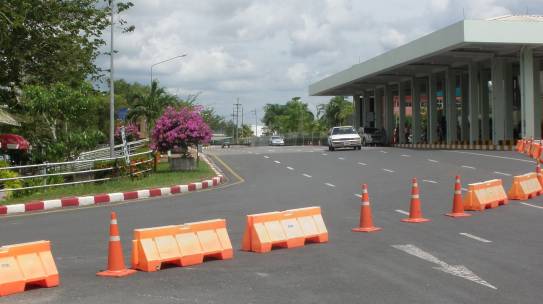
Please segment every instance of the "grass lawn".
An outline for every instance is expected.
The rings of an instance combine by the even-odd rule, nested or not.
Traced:
[[[201,178],[210,178],[216,175],[205,161],[199,161],[199,165],[197,170],[189,172],[169,172],[169,163],[159,163],[157,167],[157,172],[153,173],[146,177],[138,179],[123,178],[94,184],[90,183],[77,185],[61,186],[48,189],[44,189],[23,197],[11,198],[0,201],[0,205],[4,205],[49,199],[56,199],[65,197],[91,195],[95,194],[119,192],[177,185],[186,184],[191,182],[200,181]]]

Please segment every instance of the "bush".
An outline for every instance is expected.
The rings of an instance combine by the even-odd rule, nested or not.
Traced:
[[[2,182],[2,185],[4,189],[13,189],[22,188],[22,183],[20,179],[15,179],[17,180],[13,180]],[[18,177],[18,176],[17,172],[9,170],[0,170],[0,178],[11,178]],[[20,192],[18,191],[8,191],[4,193],[6,198],[10,197],[15,193]],[[5,161],[0,161],[0,168],[9,167],[9,164]]]

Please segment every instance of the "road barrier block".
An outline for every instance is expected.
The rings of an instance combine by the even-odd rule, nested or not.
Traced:
[[[508,193],[508,198],[515,200],[526,200],[542,194],[543,193],[543,189],[539,181],[536,173],[528,173],[523,175],[513,177],[513,182],[511,188]]]
[[[25,291],[26,286],[54,287],[59,285],[59,275],[52,255],[49,241],[38,241],[36,242],[24,243],[4,246],[0,247],[0,296],[4,296]]]
[[[160,270],[163,264],[172,264],[180,266],[188,266],[203,263],[204,258],[213,258],[223,260],[233,258],[233,249],[226,228],[226,221],[222,219],[211,220],[184,224],[140,229],[134,230],[134,235],[132,257],[132,268],[149,272]]]
[[[530,156],[535,159],[539,159],[541,155],[541,144],[539,143],[534,143],[532,146]]]
[[[243,237],[242,250],[262,253],[269,252],[274,247],[292,248],[297,247],[304,246],[306,241],[316,243],[323,243],[328,241],[328,233],[323,220],[320,207],[308,207],[304,208],[249,215],[247,217],[247,226]]]
[[[468,185],[468,194],[463,198],[464,209],[472,211],[482,211],[486,209],[495,208],[501,205],[504,205],[508,203],[508,199],[503,186],[501,178]]]

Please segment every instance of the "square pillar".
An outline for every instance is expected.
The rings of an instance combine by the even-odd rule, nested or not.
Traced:
[[[386,143],[392,143],[393,131],[395,127],[394,111],[393,96],[394,98],[393,91],[393,87],[387,84],[384,88],[384,97],[385,121]]]
[[[370,94],[366,91],[364,91],[363,96],[363,104],[362,102],[363,108],[363,121],[361,125],[361,127],[369,127],[370,125],[370,120],[369,122],[370,114]]]
[[[420,84],[414,76],[411,81],[411,86],[412,108],[412,135],[413,143],[420,143],[420,134],[421,129],[420,116],[421,118],[420,112],[421,108],[420,107]]]
[[[462,103],[461,120],[461,140],[465,142],[469,142],[469,133],[471,125],[470,126],[469,119],[469,73],[461,73],[461,99]]]
[[[494,144],[499,144],[499,142],[508,139],[512,139],[512,132],[513,128],[512,123],[512,73],[512,65],[503,58],[498,58],[494,57],[491,61],[492,97],[491,95],[492,115],[492,136]]]
[[[455,92],[456,88],[456,74],[453,69],[448,69],[446,73],[445,86],[445,97],[446,119],[446,140],[448,144],[454,143],[457,139],[457,126],[458,122],[457,119],[456,96]]]
[[[481,119],[481,138],[484,142],[490,139],[490,131],[489,118],[490,114],[489,99],[489,92],[488,83],[490,79],[490,75],[488,71],[483,70],[479,73],[481,74],[480,81],[480,85]]]
[[[353,118],[353,126],[357,131],[361,126],[361,99],[360,95],[354,95],[353,98],[354,113]]]
[[[522,136],[526,138],[541,138],[541,102],[539,61],[533,55],[533,49],[529,47],[525,46],[521,49],[520,60],[520,79],[521,101],[522,131]]]
[[[383,96],[382,89],[380,88],[375,88],[374,91],[374,101],[375,121],[375,127],[379,129],[383,129],[383,107],[384,109],[383,102]]]
[[[480,95],[479,67],[478,63],[470,63],[468,68],[469,88],[469,95],[468,99],[469,105],[469,121],[470,125],[469,134],[469,140],[471,144],[473,144],[480,139],[479,135],[480,127],[479,117],[480,101],[479,99]]]
[[[402,86],[402,82],[398,82],[398,86],[399,108],[399,124],[398,128],[399,142],[400,143],[402,144],[407,143],[405,139],[405,88],[403,84]]]
[[[433,144],[437,141],[437,129],[438,125],[437,116],[437,76],[431,73],[428,77],[428,93],[427,91],[428,99],[428,143]]]

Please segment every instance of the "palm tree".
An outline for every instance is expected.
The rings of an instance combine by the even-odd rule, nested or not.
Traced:
[[[143,118],[146,123],[147,135],[150,136],[150,133],[156,121],[163,112],[166,107],[176,105],[176,98],[166,93],[165,89],[158,87],[157,81],[152,81],[150,92],[146,95],[140,94],[133,95],[129,100],[130,108],[128,115],[128,119],[131,121],[136,121]]]

